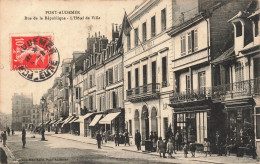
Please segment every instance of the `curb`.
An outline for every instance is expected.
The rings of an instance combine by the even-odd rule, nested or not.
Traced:
[[[18,160],[16,160],[15,156],[13,154],[10,149],[6,146],[7,147],[3,147],[3,151],[4,149],[8,158],[7,157],[7,161],[9,157],[10,164],[11,163],[18,163],[19,164]],[[11,159],[10,160],[10,158],[11,158]]]
[[[81,141],[73,139],[65,138],[57,136],[50,135],[53,137],[60,138],[73,141],[80,142],[93,145],[98,145],[93,143]],[[115,148],[111,146],[110,146],[102,145],[102,147],[114,148],[113,149]]]

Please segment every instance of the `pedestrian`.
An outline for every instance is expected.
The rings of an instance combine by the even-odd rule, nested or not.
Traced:
[[[192,157],[195,157],[196,146],[195,143],[190,143],[190,149]]]
[[[12,135],[14,135],[14,129],[12,129]]]
[[[102,138],[100,132],[98,131],[96,135],[97,144],[99,149],[101,149],[101,142]]]
[[[10,128],[8,126],[7,131],[9,137],[10,135]]]
[[[184,152],[184,157],[187,158],[188,151],[188,147],[187,143],[185,143],[183,148]]]
[[[107,131],[105,130],[103,134],[103,135],[105,142],[106,143],[107,143],[108,137]]]
[[[151,133],[149,137],[150,141],[153,141],[154,137],[152,130]]]
[[[129,139],[129,135],[127,129],[124,134],[125,140],[125,147],[126,145],[127,143],[130,147]]]
[[[141,144],[140,146],[141,140],[141,135],[138,130],[136,130],[135,137],[135,143],[137,147],[137,150],[141,150]]]
[[[6,146],[6,142],[7,138],[6,131],[4,131],[3,133],[2,131],[1,137],[2,135],[3,145],[5,148]]]
[[[115,134],[115,138],[114,136],[115,140],[115,146],[119,146],[119,135],[117,131]]]
[[[181,142],[182,140],[181,135],[178,129],[175,135],[175,136],[176,150],[179,151],[180,151]]]
[[[157,148],[158,146],[157,152],[159,152],[160,156],[161,157],[162,157],[161,154],[163,154],[163,158],[167,158],[165,156],[165,144],[163,140],[162,141],[162,137],[159,137],[159,139],[157,143]]]
[[[222,145],[220,133],[218,130],[216,133],[216,142],[217,146],[218,156],[222,156]]]
[[[208,153],[211,157],[210,144],[210,143],[206,137],[204,140],[204,141],[203,145],[204,149],[205,156],[206,158]]]
[[[21,147],[25,148],[26,140],[26,132],[24,128],[22,130],[22,140],[23,146]]]
[[[167,151],[166,151],[168,154],[168,158],[173,158],[172,155],[173,151],[174,153],[174,148],[171,138],[169,138],[167,145]]]

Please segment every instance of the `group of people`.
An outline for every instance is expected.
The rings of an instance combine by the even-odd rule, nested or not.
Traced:
[[[130,146],[129,138],[129,134],[127,130],[124,131],[126,132],[116,132],[114,135],[115,146],[119,146],[121,140],[122,141],[123,139],[125,146],[128,145]],[[106,144],[110,135],[110,131],[106,131],[102,132],[102,129],[101,131],[97,131],[96,137],[98,148],[101,148],[101,143],[102,145],[105,141]]]
[[[10,135],[10,130],[11,132],[10,128],[8,128],[2,132],[1,135],[1,139],[0,137],[1,141],[2,143],[3,141],[3,146],[6,147],[7,135],[7,133],[9,137]],[[26,140],[26,131],[24,127],[22,130],[22,142],[23,146],[21,147],[25,148]],[[14,131],[12,128],[12,135],[14,135]]]

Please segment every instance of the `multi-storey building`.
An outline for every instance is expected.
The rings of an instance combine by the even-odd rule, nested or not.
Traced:
[[[37,105],[33,105],[32,109],[31,122],[33,124],[33,128],[39,125],[39,123],[40,125],[42,120],[41,115],[41,110],[42,112],[41,106]]]
[[[171,66],[173,74],[173,92],[170,97],[170,105],[173,109],[173,116],[174,134],[178,131],[183,135],[183,142],[195,142],[202,144],[206,137],[213,145],[217,142],[216,134],[224,134],[224,113],[218,109],[223,108],[223,104],[220,102],[215,100],[215,98],[212,94],[212,84],[215,77],[212,73],[212,68],[211,61],[217,57],[224,51],[229,48],[230,43],[233,41],[232,30],[232,26],[227,22],[234,14],[248,5],[248,1],[199,1],[193,1],[193,9],[185,12],[179,11],[182,13],[174,12],[177,15],[181,15],[180,21],[175,23],[167,33],[172,37],[172,47],[170,54],[172,54],[172,64]],[[174,8],[180,6],[181,2],[177,1]],[[212,147],[212,152],[216,151],[216,147]]]
[[[0,129],[3,130],[5,130],[8,126],[10,129],[13,128],[12,125],[12,115],[10,114],[8,114],[0,112]]]
[[[213,62],[215,68],[214,95],[225,106],[221,109],[225,115],[223,130],[224,128],[226,137],[232,138],[231,139],[228,144],[231,145],[235,145],[239,148],[230,150],[234,152],[239,149],[245,151],[239,151],[253,156],[251,148],[256,148],[259,157],[260,143],[260,103],[259,99],[260,87],[260,49],[259,45],[260,41],[259,28],[259,9],[254,8],[258,6],[257,2],[253,2],[248,8],[237,11],[228,22],[234,26],[234,44],[231,44],[229,49],[223,53],[216,59]],[[241,155],[238,151],[237,153]]]
[[[16,93],[15,93],[12,98],[12,126],[14,130],[21,130],[24,126],[24,128],[28,128],[28,127],[31,122],[31,112],[33,105],[33,98],[31,94],[31,96],[27,96],[22,94],[20,95]]]
[[[170,123],[172,113],[171,108],[166,105],[169,104],[169,91],[172,90],[172,75],[169,71],[171,60],[171,55],[169,52],[172,43],[170,38],[166,32],[171,26],[173,21],[172,18],[172,14],[174,2],[172,1],[162,1],[156,0],[154,1],[146,1],[135,8],[135,10],[128,14],[128,20],[133,28],[129,33],[125,32],[124,39],[124,88],[127,91],[124,93],[125,101],[125,120],[130,136],[134,136],[137,129],[140,132],[142,137],[142,142],[149,138],[150,131],[156,132],[158,136],[165,137],[165,134]]]

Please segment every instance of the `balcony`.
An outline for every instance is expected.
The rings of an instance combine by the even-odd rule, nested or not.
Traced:
[[[127,96],[126,96],[128,101],[133,102],[138,102],[140,101],[154,99],[159,98],[160,88],[160,84],[158,83],[153,83],[146,85],[137,87],[132,89],[127,90],[126,92]]]
[[[208,88],[204,87],[198,90],[188,90],[184,92],[175,92],[171,93],[170,98],[171,105],[172,104],[181,103],[185,102],[198,101],[209,99],[207,98],[211,97],[211,88]]]
[[[260,76],[259,78],[247,80],[245,81],[237,82],[229,84],[221,85],[212,87],[212,99],[220,99],[218,100],[230,99],[235,98],[252,96],[259,95],[260,91]]]

